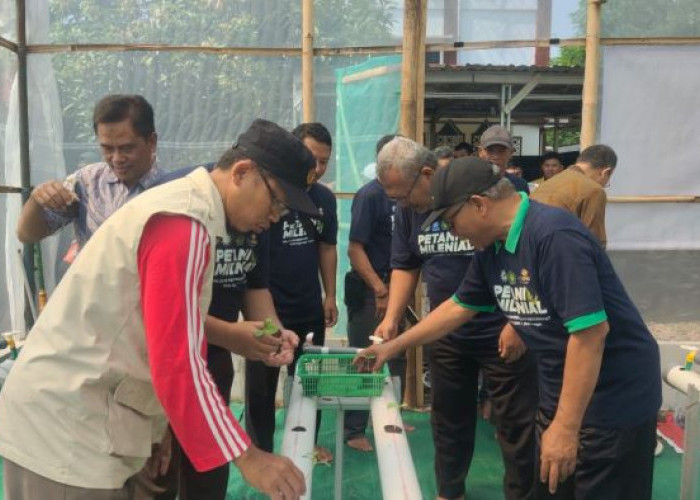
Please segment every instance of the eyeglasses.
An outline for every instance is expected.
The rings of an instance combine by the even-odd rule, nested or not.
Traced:
[[[453,209],[454,205],[447,210],[442,217],[443,222],[446,224],[448,230],[451,231],[454,229],[454,221],[456,217],[461,211],[463,207],[467,204],[469,200],[466,200],[455,206],[457,207]]]
[[[262,170],[258,169],[258,171],[269,193],[271,201],[272,209],[280,218],[288,214],[290,210],[287,204],[278,198],[279,197],[275,194],[268,181],[265,174],[263,174]]]
[[[394,197],[393,200],[397,203],[402,206],[408,206],[408,201],[418,181],[422,174],[420,170],[415,176],[409,189],[405,195],[398,197]]]

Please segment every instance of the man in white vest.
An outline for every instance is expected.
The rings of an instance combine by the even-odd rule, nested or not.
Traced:
[[[242,153],[237,161],[209,172],[200,168],[183,178],[148,191],[123,206],[95,232],[61,282],[35,326],[0,395],[0,454],[3,458],[5,500],[22,500],[70,498],[94,500],[132,498],[137,474],[150,455],[152,443],[160,442],[168,422],[196,469],[204,472],[233,460],[248,483],[273,498],[296,499],[304,492],[304,476],[288,459],[257,450],[223,402],[206,367],[206,343],[203,322],[210,300],[216,239],[226,237],[226,223],[241,232],[263,232],[290,209],[316,215],[316,207],[306,193],[308,172],[315,163],[312,154],[300,141],[274,123],[257,119],[233,147]]]

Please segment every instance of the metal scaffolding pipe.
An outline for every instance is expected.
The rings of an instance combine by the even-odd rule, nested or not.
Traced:
[[[18,109],[19,150],[22,196],[22,204],[28,200],[31,186],[30,165],[29,140],[28,107],[27,58],[26,27],[26,6],[24,0],[16,0],[17,20],[16,19],[18,68],[17,75]],[[23,261],[25,272],[28,277],[32,295],[35,291],[34,274],[34,246],[26,243],[23,250]],[[25,320],[27,329],[34,324],[28,307],[25,307]],[[27,301],[32,300],[31,296],[27,297]]]

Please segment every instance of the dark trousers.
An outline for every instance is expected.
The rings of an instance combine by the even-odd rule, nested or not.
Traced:
[[[245,396],[246,400],[246,413],[245,422],[246,430],[254,444],[265,451],[272,452],[274,444],[275,416],[275,397],[279,375],[279,368],[270,367],[261,362],[246,360]],[[325,340],[325,325],[323,316],[316,320],[294,324],[285,323],[285,328],[293,331],[299,336],[299,343],[296,350],[293,363],[287,366],[288,377],[294,376],[297,361],[302,353],[303,343],[307,334],[313,331],[313,345],[323,345]],[[317,438],[321,420],[321,412],[317,411],[316,437]]]
[[[562,500],[647,500],[652,498],[653,467],[656,442],[656,416],[644,423],[631,429],[609,429],[586,427],[582,428],[579,434],[579,443],[575,473],[559,486],[555,494],[551,495],[548,491],[548,485],[537,480],[536,499]],[[552,421],[540,411],[537,417],[537,437],[539,446],[541,435]],[[539,459],[536,470],[539,477]]]
[[[212,470],[204,472],[197,472],[177,441],[174,438],[172,460],[173,466],[178,468],[177,477],[179,500],[224,500],[226,496],[230,467],[228,463]],[[230,352],[215,346],[208,345],[208,368],[216,384],[218,390],[225,403],[229,403],[234,374],[234,370]],[[159,500],[166,500],[174,497],[167,493],[156,497]]]
[[[537,368],[532,355],[528,352],[516,362],[507,364],[499,358],[496,339],[485,341],[464,340],[451,334],[431,344],[430,364],[432,400],[431,420],[435,450],[435,471],[439,495],[446,498],[457,498],[465,494],[465,482],[474,452],[475,432],[477,416],[478,372],[482,370],[488,381],[487,390],[493,406],[493,416],[505,467],[504,486],[505,498],[509,500],[532,498],[534,473],[535,451],[534,423],[538,399]]]
[[[356,305],[347,305],[348,319],[348,328],[347,333],[349,345],[353,347],[363,348],[371,344],[369,336],[373,334],[380,320],[376,317],[376,304],[374,294],[366,288],[362,302]],[[348,440],[364,436],[370,413],[366,410],[347,410],[345,414],[344,429],[344,440]],[[392,376],[400,378],[402,388],[405,384],[405,369],[406,365],[405,354],[389,361],[388,366]]]

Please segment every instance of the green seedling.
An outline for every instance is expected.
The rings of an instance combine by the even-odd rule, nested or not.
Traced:
[[[265,335],[272,335],[278,337],[281,335],[280,329],[271,318],[267,318],[264,320],[263,327],[255,331],[255,336],[259,338]]]

